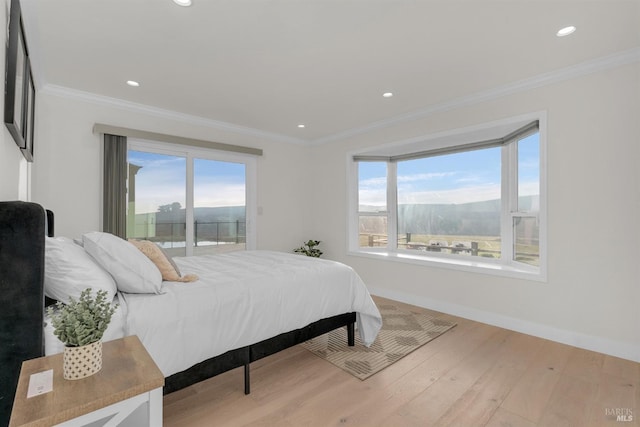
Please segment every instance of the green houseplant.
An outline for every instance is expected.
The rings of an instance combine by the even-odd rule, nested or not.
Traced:
[[[106,291],[97,291],[93,298],[91,288],[83,290],[78,300],[70,296],[68,305],[58,302],[53,306],[48,308],[47,312],[54,328],[54,334],[64,343],[63,368],[65,379],[80,379],[98,372],[102,366],[102,337],[109,324],[114,313],[118,306],[112,306],[106,297]]]
[[[308,256],[313,257],[319,257],[324,253],[316,247],[322,242],[315,240],[310,240],[306,242],[305,241],[304,245],[298,248],[294,249],[294,252],[299,253],[303,253]]]

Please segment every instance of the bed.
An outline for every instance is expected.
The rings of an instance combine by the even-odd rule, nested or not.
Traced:
[[[364,344],[372,344],[382,323],[378,310],[358,275],[349,267],[337,262],[271,251],[242,251],[223,255],[177,258],[172,259],[183,278],[187,273],[197,276],[197,280],[190,282],[161,280],[161,286],[134,293],[128,286],[140,286],[138,282],[122,283],[117,279],[120,273],[112,271],[96,256],[97,263],[113,277],[117,287],[112,297],[119,307],[105,336],[105,340],[136,334],[166,377],[164,390],[166,394],[235,368],[244,367],[246,394],[250,392],[249,366],[252,362],[340,327],[347,327],[349,345],[353,345],[356,330]],[[17,270],[30,273],[19,279],[21,284],[0,282],[3,297],[7,295],[6,288],[20,287],[21,291],[10,297],[19,301],[18,316],[3,311],[0,321],[3,342],[22,342],[28,349],[24,351],[8,351],[3,344],[2,364],[18,370],[22,360],[61,351],[61,345],[53,335],[49,324],[43,328],[44,281],[48,291],[51,272],[50,246],[52,242],[95,255],[94,240],[105,240],[116,245],[127,244],[126,252],[117,245],[115,264],[117,269],[131,261],[130,245],[121,239],[113,242],[111,237],[96,232],[83,236],[83,247],[69,239],[53,238],[53,215],[34,203],[14,202],[0,202],[0,271]],[[3,381],[1,402],[9,398],[18,376]],[[30,248],[27,255],[22,247]]]

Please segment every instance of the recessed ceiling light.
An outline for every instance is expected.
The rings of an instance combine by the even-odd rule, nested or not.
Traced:
[[[139,82],[131,80],[126,81],[127,85],[134,87],[138,87],[140,86]]]
[[[393,93],[391,92],[384,92],[382,96],[386,98],[389,98],[393,96]]]
[[[186,7],[191,6],[192,2],[191,0],[173,0],[175,4],[176,4],[180,6]]]
[[[563,37],[572,34],[574,31],[575,33],[576,27],[574,26],[568,26],[559,30],[556,35],[559,37]]]
[[[303,124],[298,124],[297,127],[300,128],[305,128],[305,125]]]

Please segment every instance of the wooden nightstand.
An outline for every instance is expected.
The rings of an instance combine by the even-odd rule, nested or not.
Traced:
[[[164,377],[141,343],[136,335],[103,343],[103,365],[101,371],[87,378],[72,381],[63,379],[61,354],[23,361],[9,426],[83,426],[102,419],[104,426],[131,425],[141,425],[141,419],[153,427],[162,426],[162,388],[164,384]],[[27,398],[30,375],[53,369],[53,391]]]

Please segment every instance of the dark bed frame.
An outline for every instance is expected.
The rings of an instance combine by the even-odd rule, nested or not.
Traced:
[[[250,363],[338,328],[346,325],[348,333],[348,346],[354,346],[354,333],[355,313],[346,313],[317,321],[299,329],[281,334],[252,345],[233,350],[195,365],[188,369],[165,378],[164,394],[172,392],[238,367],[244,366],[244,394],[250,394],[250,380],[249,369]]]
[[[44,278],[44,265],[45,235],[54,236],[54,214],[35,203],[17,202],[0,202],[0,427],[8,424],[22,361],[44,356],[44,342],[43,329],[45,300],[43,284]],[[319,320],[302,328],[288,332],[242,348],[236,349],[204,361],[165,379],[164,394],[170,393],[235,368],[244,367],[244,394],[250,393],[250,382],[249,369],[250,363],[340,327],[346,327],[348,332],[348,345],[354,346],[354,329],[356,314],[351,312]]]

